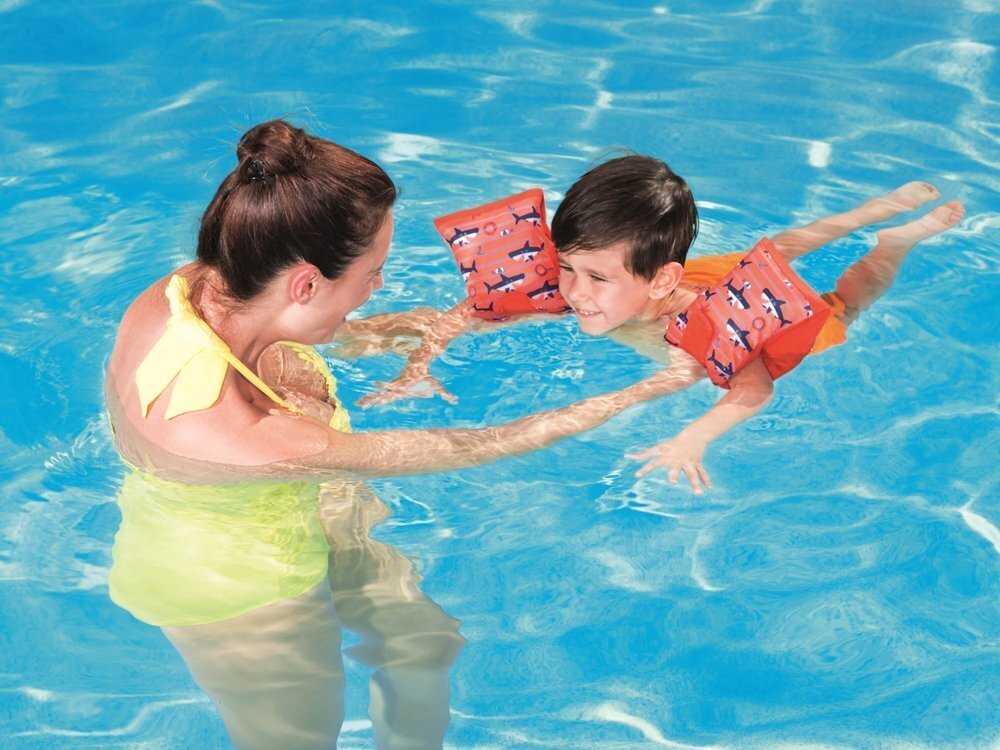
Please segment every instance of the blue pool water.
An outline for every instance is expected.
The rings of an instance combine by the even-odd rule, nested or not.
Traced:
[[[456,619],[469,642],[452,671],[451,747],[995,747],[1000,741],[1000,440],[998,432],[998,167],[997,4],[989,0],[845,3],[747,0],[511,5],[497,2],[338,4],[58,2],[0,0],[0,254],[5,288],[0,296],[0,483],[0,747],[223,748],[228,741],[217,715],[163,635],[110,603],[106,584],[121,475],[103,413],[102,374],[120,316],[137,293],[191,256],[200,212],[233,162],[235,140],[252,123],[282,114],[380,161],[403,188],[386,287],[361,313],[452,304],[463,287],[430,222],[438,215],[535,185],[545,188],[552,210],[569,184],[609,146],[625,146],[662,157],[691,183],[704,217],[695,254],[748,248],[757,237],[843,209],[912,179],[928,180],[969,208],[961,227],[916,249],[889,293],[852,328],[849,340],[782,379],[770,408],[714,445],[706,461],[717,488],[700,499],[655,477],[637,481],[624,453],[668,438],[718,396],[709,385],[629,412],[595,431],[536,454],[462,472],[372,482],[394,513],[376,535],[417,563],[426,593]],[[354,415],[360,429],[495,423],[628,384],[655,366],[606,339],[587,339],[565,321],[462,338],[433,369],[461,402],[408,402]],[[867,229],[803,260],[800,273],[822,291],[875,240]],[[349,660],[343,747],[369,747],[366,671]],[[401,366],[398,356],[331,362],[349,402]]]

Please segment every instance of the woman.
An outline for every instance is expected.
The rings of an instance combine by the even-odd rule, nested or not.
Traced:
[[[331,375],[309,345],[329,342],[348,315],[382,286],[381,272],[389,250],[396,188],[382,169],[365,157],[277,120],[253,127],[238,143],[238,167],[226,177],[202,218],[196,259],[142,293],[124,315],[107,372],[108,409],[118,449],[131,468],[119,496],[122,517],[109,584],[112,599],[144,621],[161,627],[218,707],[234,744],[242,748],[333,748],[343,718],[340,614],[352,609],[351,596],[332,595],[326,577],[341,578],[344,549],[363,548],[368,519],[378,516],[377,503],[356,475],[379,476],[456,469],[531,450],[595,426],[630,405],[674,390],[681,385],[660,377],[567,407],[484,429],[351,433]],[[456,623],[415,591],[416,576],[397,553],[368,547],[360,579],[380,578],[390,609],[401,600],[415,603],[422,615],[397,617],[358,647],[374,670],[371,714],[379,747],[438,747],[447,725],[447,668],[462,645]],[[416,628],[396,638],[401,620]]]

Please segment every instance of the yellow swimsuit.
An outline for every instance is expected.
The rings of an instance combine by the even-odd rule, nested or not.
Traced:
[[[227,619],[276,602],[301,595],[325,579],[330,548],[317,516],[318,482],[251,482],[229,485],[198,485],[166,480],[131,466],[117,498],[123,518],[112,549],[113,563],[108,580],[111,599],[139,619],[156,626],[196,625]],[[232,366],[277,404],[293,409],[230,352],[229,348],[200,317],[189,302],[187,281],[181,276],[172,276],[166,294],[172,310],[167,330],[137,369],[136,378],[144,417],[153,401],[174,381],[166,418],[211,407],[218,398],[228,366]],[[349,416],[335,397],[336,381],[315,349],[295,342],[280,342],[323,375],[334,411],[330,426],[341,431],[350,431]]]

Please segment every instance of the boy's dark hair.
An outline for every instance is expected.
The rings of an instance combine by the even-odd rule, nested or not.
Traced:
[[[552,236],[557,252],[569,254],[599,250],[622,241],[626,242],[625,268],[634,275],[650,281],[659,269],[671,262],[684,263],[687,252],[698,233],[698,211],[687,183],[660,160],[636,153],[607,161],[588,171],[572,185],[553,217]]]
[[[281,270],[298,262],[313,263],[327,279],[338,279],[371,244],[398,195],[395,184],[377,164],[351,150],[312,135],[281,120],[269,120],[250,129],[241,138],[237,147],[238,166],[225,178],[203,215],[198,240],[197,259],[219,271],[232,297],[245,302],[259,293]]]

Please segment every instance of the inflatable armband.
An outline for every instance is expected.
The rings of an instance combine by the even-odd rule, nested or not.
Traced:
[[[546,218],[543,192],[536,188],[479,207],[467,209],[434,220],[435,227],[452,251],[464,280],[475,316],[488,320],[501,320],[515,314],[537,312],[562,313],[569,309],[558,290],[559,267]]]
[[[697,299],[668,325],[664,337],[668,343],[684,349],[704,365],[711,380],[717,385],[727,388],[733,375],[759,355],[774,380],[792,369],[808,354],[831,311],[829,307],[811,288],[796,275],[768,239],[762,239],[717,285],[703,289]]]

